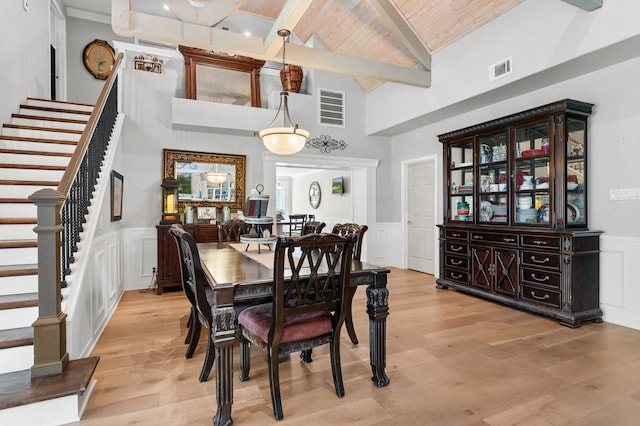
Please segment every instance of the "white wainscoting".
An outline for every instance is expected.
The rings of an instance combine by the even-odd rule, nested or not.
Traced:
[[[157,268],[157,231],[155,227],[153,228],[128,228],[124,230],[124,266],[125,290],[148,288],[151,284],[153,279],[153,268]]]
[[[621,236],[614,236],[603,234],[600,240],[600,302],[604,321],[640,330],[640,239]]]
[[[368,248],[366,261],[372,264],[380,266],[390,266],[400,268],[405,268],[405,256],[404,241],[402,241],[402,228],[400,222],[392,223],[382,223],[378,222],[374,227],[370,227],[365,237],[365,242]]]

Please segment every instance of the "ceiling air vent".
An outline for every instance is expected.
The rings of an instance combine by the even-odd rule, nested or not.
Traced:
[[[513,58],[509,57],[489,67],[489,81],[492,81],[498,78],[511,73],[512,71],[512,59]]]
[[[345,93],[340,91],[336,91],[324,89],[319,89],[319,109],[318,107],[319,115],[319,124],[340,127],[345,127]]]

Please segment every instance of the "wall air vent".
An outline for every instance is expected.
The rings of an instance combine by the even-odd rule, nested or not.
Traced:
[[[320,88],[318,93],[319,105],[318,112],[319,110],[319,124],[340,127],[345,127],[345,92],[329,90]]]
[[[489,69],[489,82],[509,74],[512,72],[512,58],[510,57],[490,66]]]

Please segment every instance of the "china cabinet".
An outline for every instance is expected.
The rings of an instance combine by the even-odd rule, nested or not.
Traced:
[[[439,225],[440,239],[440,278],[436,281],[439,288],[453,288],[532,312],[553,317],[565,325],[576,327],[587,321],[600,321],[602,313],[599,307],[599,231],[588,230],[587,177],[587,120],[594,106],[588,103],[567,99],[441,135],[439,139],[443,143],[444,177],[443,224]]]

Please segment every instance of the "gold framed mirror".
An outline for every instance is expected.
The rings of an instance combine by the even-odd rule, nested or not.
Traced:
[[[245,155],[236,155],[163,149],[163,179],[169,177],[175,178],[180,183],[179,194],[180,211],[183,211],[187,203],[194,207],[214,207],[221,208],[226,205],[232,210],[242,210],[245,197],[246,159]]]

